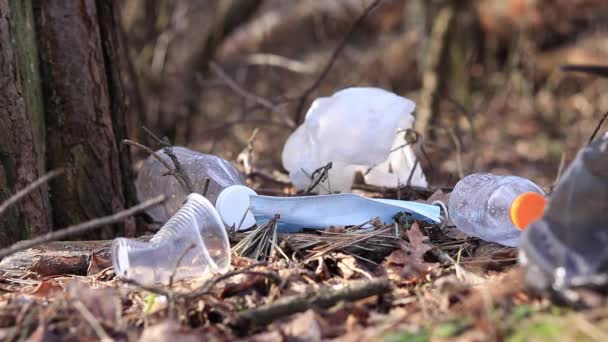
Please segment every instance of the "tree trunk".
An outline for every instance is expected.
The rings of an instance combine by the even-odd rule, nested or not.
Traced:
[[[116,28],[112,1],[80,0],[69,1],[49,0],[34,0],[34,11],[40,51],[46,114],[47,158],[49,168],[67,167],[66,175],[51,183],[53,217],[55,226],[62,227],[110,214],[124,208],[131,199],[129,163],[128,150],[119,148],[119,140],[125,136],[124,119],[126,111],[124,94],[117,69],[119,63],[115,59],[117,46],[113,33]],[[114,237],[112,230],[105,230],[100,233],[102,238]],[[128,234],[133,232],[133,221],[129,221],[125,227]]]
[[[0,203],[41,176],[45,171],[45,145],[44,116],[38,68],[38,53],[36,47],[31,4],[30,0],[0,0],[0,133],[0,197]],[[0,219],[0,247],[8,245],[16,241],[47,232],[52,228],[49,207],[48,188],[45,184],[29,194],[18,204],[9,209]]]

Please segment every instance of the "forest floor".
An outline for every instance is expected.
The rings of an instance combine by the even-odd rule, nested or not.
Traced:
[[[34,248],[39,260],[27,269],[0,272],[0,339],[38,341],[65,340],[136,340],[147,341],[188,340],[316,341],[321,340],[366,341],[437,341],[449,339],[472,341],[505,340],[514,341],[605,340],[608,333],[608,306],[603,298],[587,293],[587,309],[579,309],[555,304],[545,295],[532,292],[524,282],[524,272],[517,264],[517,250],[467,237],[452,227],[427,226],[406,220],[386,227],[376,222],[373,235],[334,226],[326,233],[312,232],[279,236],[276,246],[267,243],[257,260],[233,254],[231,272],[209,278],[177,281],[165,286],[148,286],[115,278],[106,245],[97,243],[88,253],[62,254],[54,262],[65,267],[41,267],[44,254]],[[395,193],[358,191],[368,196],[395,198]],[[403,196],[413,199],[429,195],[404,190]],[[430,196],[429,200],[446,200],[446,195],[439,191]],[[241,248],[239,254],[253,256],[255,248]],[[231,240],[242,240],[243,235],[231,234]]]

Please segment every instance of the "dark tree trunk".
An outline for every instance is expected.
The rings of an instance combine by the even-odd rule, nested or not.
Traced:
[[[30,0],[0,0],[0,133],[0,197],[0,203],[41,176],[45,171],[45,146],[44,115],[38,69],[38,55],[36,47],[31,4]],[[28,195],[18,204],[9,209],[0,219],[0,248],[21,239],[47,232],[52,228],[50,213],[47,186],[42,186]]]
[[[55,226],[63,227],[121,210],[131,201],[130,164],[127,149],[120,149],[119,140],[125,136],[124,117],[127,110],[124,103],[125,98],[118,71],[119,63],[116,59],[116,40],[113,32],[117,29],[114,14],[113,1],[79,0],[70,1],[50,0],[34,0],[34,10],[41,61],[46,114],[47,158],[49,168],[67,167],[66,175],[51,183],[51,201]],[[106,238],[114,237],[112,230],[105,230],[99,235]],[[126,228],[127,233],[133,233],[133,222],[129,221]]]

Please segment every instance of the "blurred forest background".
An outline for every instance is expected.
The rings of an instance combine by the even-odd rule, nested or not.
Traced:
[[[351,86],[374,86],[384,88],[417,101],[417,129],[422,131],[424,147],[429,158],[419,158],[432,184],[439,186],[453,185],[461,175],[476,171],[507,173],[528,177],[548,188],[555,180],[561,161],[568,162],[587,139],[608,105],[608,80],[589,75],[563,72],[559,67],[566,64],[608,64],[608,2],[604,0],[432,0],[384,0],[352,33],[328,73],[320,78],[326,65],[359,16],[372,1],[360,0],[304,1],[282,0],[179,0],[130,0],[123,3],[121,18],[131,64],[131,71],[138,94],[133,103],[134,113],[129,122],[129,136],[146,140],[139,127],[143,125],[168,136],[176,143],[232,159],[242,150],[255,127],[260,129],[256,144],[256,166],[271,169],[280,169],[280,154],[283,143],[303,116],[299,101],[301,95],[317,81],[318,85],[307,98],[304,110],[316,96],[327,96],[340,89]]]
[[[258,132],[249,163],[259,176],[253,177],[255,189],[284,193],[289,188],[280,159],[283,144],[304,117],[307,108],[316,97],[328,96],[345,87],[371,86],[384,88],[416,101],[417,157],[433,188],[451,186],[466,173],[485,171],[528,177],[547,189],[591,134],[608,106],[608,80],[595,75],[562,71],[563,64],[608,65],[608,1],[604,0],[213,0],[44,1],[34,0],[0,0],[0,130],[7,133],[0,135],[0,203],[50,171],[64,169],[65,174],[27,194],[19,204],[8,209],[0,223],[0,246],[113,213],[136,204],[133,171],[146,154],[126,147],[122,141],[128,138],[158,149],[159,145],[142,127],[181,145],[236,161],[257,127]],[[137,235],[138,225],[132,219],[100,232],[99,238],[112,238],[118,231],[128,236]]]

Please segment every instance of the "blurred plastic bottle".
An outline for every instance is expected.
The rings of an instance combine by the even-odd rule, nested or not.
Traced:
[[[244,181],[240,174],[228,161],[213,155],[193,151],[184,147],[173,147],[173,151],[192,182],[194,192],[203,194],[206,178],[210,179],[209,187],[205,196],[211,203],[215,204],[218,197],[222,190],[232,185],[243,185]],[[174,177],[167,174],[166,168],[153,156],[149,156],[144,162],[135,181],[139,202],[164,194],[169,198],[161,205],[150,208],[146,211],[155,221],[164,223],[181,208],[188,195]],[[172,167],[173,164],[168,156],[161,149],[156,153]]]
[[[518,246],[520,234],[528,225],[542,216],[546,203],[543,190],[532,182],[524,178],[513,176],[502,176],[486,173],[475,173],[465,177],[457,183],[450,197],[448,208],[450,216],[457,228],[469,235],[477,237],[483,240],[513,247]]]
[[[116,275],[134,280],[143,284],[166,283],[175,271],[174,280],[192,277],[201,277],[210,276],[216,273],[225,273],[230,268],[230,247],[227,233],[219,215],[211,203],[204,197],[198,194],[190,194],[187,201],[177,213],[155,234],[149,242],[143,242],[119,237],[112,242],[112,261]]]
[[[526,266],[526,278],[529,284],[539,289],[556,291],[566,301],[576,301],[588,296],[573,295],[574,291],[566,291],[573,287],[586,286],[597,289],[607,289],[608,280],[608,133],[581,149],[574,160],[567,168],[553,192],[544,216],[529,227],[522,236],[519,254],[520,263]]]

